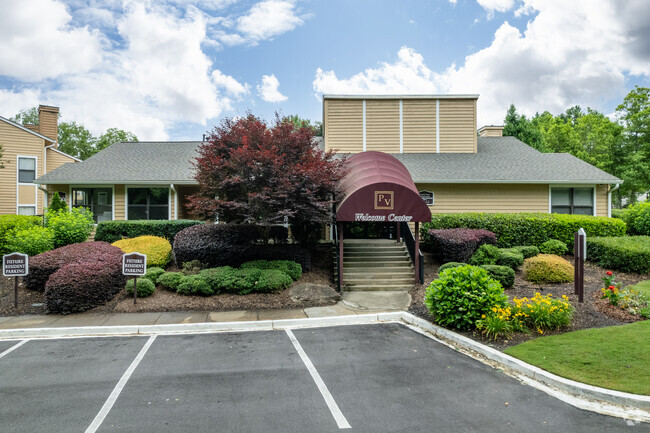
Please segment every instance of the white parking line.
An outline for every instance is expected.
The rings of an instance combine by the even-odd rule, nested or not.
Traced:
[[[296,338],[290,329],[285,329],[286,332],[316,384],[324,399],[337,424],[340,429],[347,429],[351,427],[343,414],[314,366]]]
[[[113,406],[130,377],[141,361],[157,336],[153,334],[147,341],[137,356],[122,376],[105,403],[91,424],[86,430],[85,433],[94,433],[101,425]]]
[[[29,339],[25,339],[16,344],[10,348],[1,353],[0,354],[0,358],[1,358],[15,350],[27,342],[31,340]]]

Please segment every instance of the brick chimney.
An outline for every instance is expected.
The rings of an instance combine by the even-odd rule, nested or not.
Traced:
[[[482,127],[478,130],[479,136],[484,137],[501,137],[503,136],[502,131],[503,133],[504,126],[487,125]]]
[[[39,105],[38,109],[39,119],[39,133],[51,139],[56,141],[58,138],[58,124],[59,108],[50,106]],[[58,147],[58,142],[57,142],[55,147]]]

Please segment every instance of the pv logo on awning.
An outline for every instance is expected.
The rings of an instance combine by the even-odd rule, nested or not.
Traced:
[[[375,191],[374,209],[381,209],[394,210],[394,191]]]

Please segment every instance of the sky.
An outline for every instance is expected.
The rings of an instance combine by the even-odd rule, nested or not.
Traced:
[[[82,123],[96,136],[112,126],[129,131],[142,140],[199,140],[225,117],[241,116],[250,112],[271,123],[277,114],[298,116],[315,121],[322,120],[322,94],[478,94],[478,125],[502,124],[510,103],[527,116],[547,110],[556,115],[575,105],[588,106],[611,116],[624,96],[637,85],[650,88],[650,3],[646,0],[231,0],[68,0],[0,0],[0,116],[10,117],[25,109],[42,104],[60,107],[61,121]]]

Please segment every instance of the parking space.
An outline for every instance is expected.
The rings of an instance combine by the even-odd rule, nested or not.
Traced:
[[[30,340],[0,358],[0,417],[3,431],[16,432],[52,431],[145,432],[334,432],[348,428],[361,432],[435,431],[474,432],[544,432],[643,431],[647,426],[576,409],[455,351],[398,323],[301,329],[185,335]],[[17,341],[0,341],[0,353],[12,348]]]

